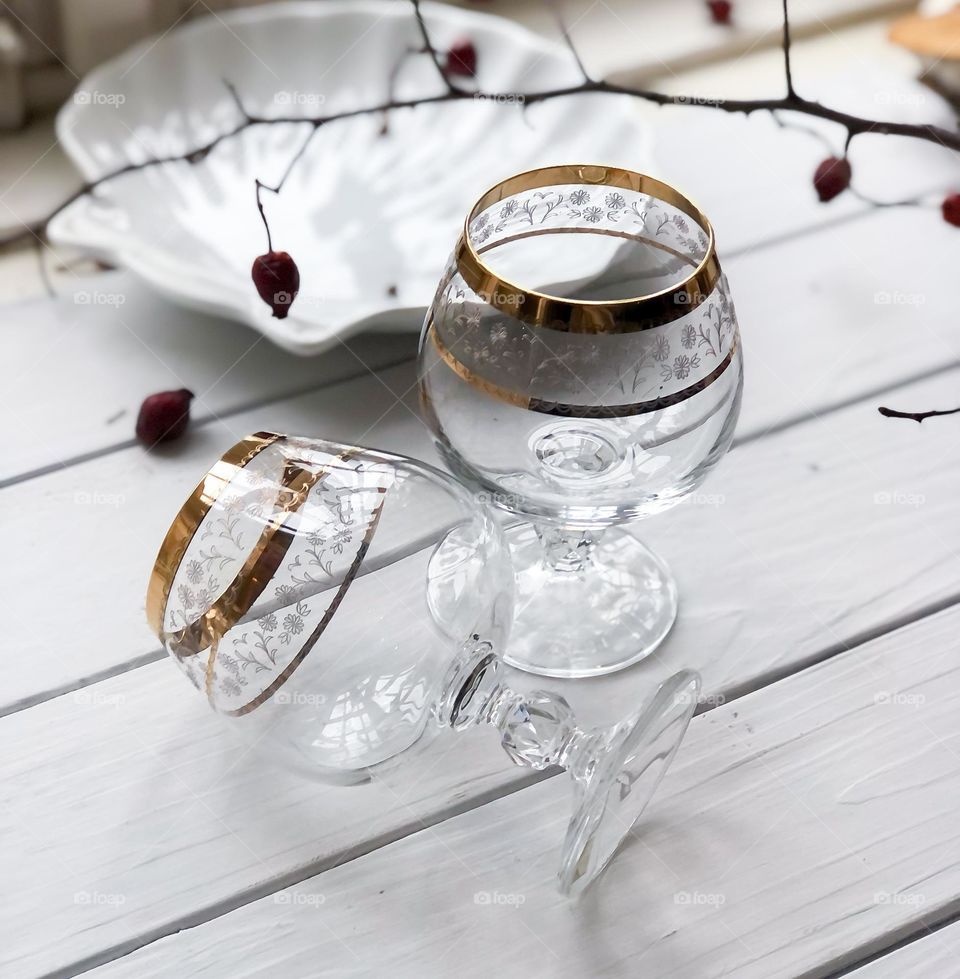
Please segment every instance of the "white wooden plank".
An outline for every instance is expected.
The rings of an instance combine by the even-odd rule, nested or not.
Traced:
[[[66,294],[52,306],[45,303],[11,309],[11,361],[19,366],[19,375],[0,395],[6,415],[17,420],[0,471],[0,479],[120,444],[129,437],[139,400],[162,385],[192,385],[202,396],[196,414],[223,413],[249,401],[238,394],[250,390],[254,400],[299,391],[315,377],[337,376],[354,361],[342,352],[311,365],[275,350],[249,330],[173,308],[152,297],[131,278],[67,277],[58,284]],[[825,151],[806,134],[781,131],[764,112],[748,119],[698,109],[654,110],[649,107],[637,117],[659,132],[656,173],[694,195],[715,221],[724,258],[774,238],[856,216],[865,206],[849,194],[826,206],[816,202],[809,175]],[[885,43],[881,26],[870,26],[798,44],[795,56],[798,74],[826,89],[825,95],[856,111],[917,114],[936,119],[945,109],[935,95],[911,82],[911,57]],[[882,197],[953,185],[955,154],[911,140],[858,140],[854,148],[858,184]],[[740,96],[778,87],[782,69],[776,51],[748,55],[732,64],[664,78],[666,89],[722,96]],[[932,210],[889,222],[890,234],[922,240],[928,258],[920,276],[933,282],[949,260],[953,233]],[[755,295],[793,294],[818,285],[819,274],[799,279],[807,258],[790,255],[775,267],[772,287]],[[873,257],[863,250],[860,236],[845,225],[825,256],[842,266],[860,261],[869,276]],[[393,347],[405,341],[364,338],[353,343],[365,361],[394,360]],[[902,261],[889,270],[899,251],[883,249],[870,300],[893,278],[903,278]],[[817,74],[849,63],[851,53],[872,67],[835,80]],[[897,291],[900,302],[931,290]],[[703,9],[673,14],[700,22]],[[711,166],[703,167],[703,147],[710,147]],[[850,306],[858,296],[852,289],[845,296]],[[125,364],[122,373],[113,366],[120,357]],[[876,252],[881,239],[868,236]]]
[[[766,0],[736,0],[732,24],[726,27],[713,24],[705,4],[672,0],[646,0],[641,5],[629,0],[606,0],[601,5],[587,0],[568,0],[561,8],[585,64],[595,77],[614,77],[642,82],[659,75],[677,73],[705,63],[740,60],[746,52],[779,44],[782,22],[780,5]],[[791,0],[791,21],[796,38],[837,30],[861,18],[880,16],[912,6],[907,0]],[[506,0],[494,0],[485,4],[486,10],[513,18],[541,34],[558,38],[557,23],[547,5]]]
[[[18,643],[27,635],[8,636],[8,658],[11,674],[2,694],[4,706],[22,705],[56,686],[75,686],[102,672],[159,655],[156,639],[147,630],[143,611],[146,582],[159,545],[174,514],[210,464],[229,446],[253,430],[271,430],[313,433],[430,457],[432,450],[429,434],[415,415],[415,377],[412,363],[261,407],[193,428],[182,441],[147,452],[138,446],[5,488],[4,493],[7,552],[19,557],[0,566],[0,582],[7,595],[15,594],[27,620],[52,622],[40,609],[49,600],[38,592],[24,594],[18,583],[29,580],[34,568],[58,579],[59,625],[43,639],[30,627],[29,651]],[[50,564],[52,554],[70,552],[70,564],[59,570]],[[31,513],[31,520],[13,519],[18,512]]]
[[[172,666],[162,661],[112,678],[0,719],[0,780],[7,870],[4,876],[20,897],[0,911],[0,948],[11,968],[28,974],[119,951],[248,898],[270,882],[292,880],[409,831],[419,821],[433,822],[478,800],[524,783],[529,773],[506,767],[488,731],[464,735],[452,753],[440,742],[405,776],[350,791],[297,780],[236,749],[237,728],[219,725]],[[684,664],[700,669],[712,702],[751,689],[960,595],[955,476],[960,445],[950,425],[894,425],[867,403],[736,449],[706,496],[650,524],[650,538],[672,562],[681,588],[683,610],[677,628],[655,658],[630,671],[595,680],[548,684],[567,696],[585,723],[605,723],[631,709],[651,683]],[[76,630],[58,645],[35,643],[22,654],[37,659],[47,647],[67,659],[79,646],[86,662],[124,628],[133,633],[135,599],[122,578],[87,583],[81,575],[71,582],[77,605],[53,618],[25,592],[18,613],[51,631],[65,615],[64,636],[84,603],[105,613],[91,631]],[[903,390],[910,403],[936,403],[957,390],[960,371]],[[382,441],[394,447],[401,441],[397,415],[386,415]],[[335,417],[348,435],[355,411],[351,401]],[[60,937],[55,946],[37,937],[38,923]],[[538,678],[516,676],[517,684],[545,686]],[[318,401],[305,398],[297,410],[308,412]],[[76,893],[101,895],[78,906]],[[19,538],[9,544],[17,552],[29,550]],[[38,603],[50,592],[36,589]]]
[[[549,780],[443,823],[215,920],[169,937],[92,973],[98,979],[163,976],[182,968],[193,974],[251,975],[533,976],[568,977],[619,975],[754,979],[827,976],[896,936],[953,913],[960,904],[960,844],[954,811],[960,783],[955,717],[960,704],[960,668],[955,653],[960,611],[955,607],[697,718],[648,818],[593,890],[572,905],[555,892],[555,863],[570,796],[564,776]]]
[[[727,114],[711,108],[690,105],[660,110],[647,108],[643,115],[655,129],[656,173],[686,191],[712,217],[721,250],[748,248],[790,232],[840,220],[863,209],[865,202],[846,192],[827,204],[818,203],[813,185],[814,168],[828,155],[841,155],[846,131],[835,124],[789,113],[781,115],[782,128],[767,111],[745,116]],[[799,92],[833,107],[872,119],[938,124],[949,130],[956,124],[953,107],[917,79],[918,59],[886,40],[887,23],[880,21],[861,27],[833,32],[795,46],[792,57],[793,75]],[[850,146],[854,189],[872,199],[891,202],[925,194],[924,227],[942,224],[938,208],[943,195],[955,186],[958,154],[938,144],[905,138],[863,133]],[[769,50],[680,75],[666,72],[656,85],[672,94],[712,100],[755,98],[781,94],[785,85],[782,52]],[[845,233],[840,226],[832,232],[842,238]]]
[[[630,0],[615,0],[601,5],[568,5],[567,17],[591,70],[597,76],[644,83],[653,75],[663,75],[666,83],[698,75],[689,69],[706,63],[711,65],[711,93],[717,95],[715,81],[755,75],[754,65],[769,64],[769,46],[778,43],[779,11],[765,0],[740,0],[733,27],[712,25],[705,6],[698,2],[679,4],[663,0],[638,6]],[[5,154],[0,163],[0,188],[11,191],[0,211],[0,234],[15,231],[23,221],[36,221],[76,186],[78,178],[61,150],[55,145],[51,118],[35,121],[24,133],[4,136]],[[811,0],[803,3],[793,0],[795,58],[827,51],[816,63],[827,71],[839,61],[827,39],[851,36],[865,59],[912,70],[911,57],[889,45],[878,30],[865,45],[860,42],[861,30],[843,27],[848,22],[911,6],[906,0],[883,2],[876,0]],[[42,296],[45,286],[27,245],[13,257],[6,257],[0,267],[17,271],[0,279],[0,297]],[[556,24],[542,3],[519,4],[503,1],[489,6],[492,12],[515,19],[543,35],[558,36]],[[56,249],[56,254],[74,256],[73,250]],[[52,278],[60,279],[54,267]]]
[[[82,455],[133,442],[137,414],[143,397],[155,391],[188,386],[195,394],[191,415],[199,421],[236,411],[243,406],[274,399],[416,355],[416,337],[379,334],[357,337],[321,358],[304,359],[282,351],[245,326],[182,309],[162,300],[127,273],[72,278],[63,296],[6,308],[2,334],[9,375],[0,392],[0,405],[11,436],[0,463],[0,483],[40,467],[56,466]]]
[[[60,615],[49,621],[46,593],[39,589],[20,598],[23,614],[8,625],[9,648],[21,650],[0,693],[0,711],[155,654],[157,648],[142,623],[142,595],[151,560],[173,513],[213,458],[248,431],[270,428],[364,441],[429,459],[435,458],[426,432],[417,420],[413,364],[380,376],[235,414],[193,430],[186,441],[149,453],[137,446],[3,489],[2,501],[11,526],[7,541],[19,560],[0,571],[12,589],[17,580],[39,580],[49,573],[50,556],[67,546],[91,563],[60,597]],[[808,417],[869,392],[960,360],[960,344],[951,295],[942,288],[950,227],[935,225],[928,237],[930,258],[907,271],[890,241],[923,233],[925,215],[905,211],[872,214],[832,235],[785,243],[736,258],[728,264],[746,347],[746,387],[738,437],[752,437],[792,419]],[[884,438],[895,437],[925,465],[928,438],[944,438],[950,423],[920,432],[873,416],[870,404],[863,406],[864,426],[875,435],[878,452]],[[707,498],[748,492],[749,483],[739,481],[733,456],[704,487]],[[103,595],[111,595],[111,638],[102,641]],[[372,431],[367,431],[395,401],[390,388],[407,395],[407,407],[390,412]],[[261,385],[286,383],[288,373],[263,370]],[[65,412],[71,426],[75,417],[91,422],[75,389],[77,409]],[[936,397],[939,406],[959,400],[949,385]],[[902,479],[891,458],[884,480],[897,486]],[[880,292],[890,297],[912,297],[915,302],[872,303]],[[48,416],[39,443],[57,442]],[[225,379],[226,395],[245,398],[247,392]],[[270,363],[273,357],[288,358],[261,345],[257,350]],[[98,397],[112,398],[108,385],[91,384]],[[12,514],[33,513],[30,522],[12,520]],[[51,400],[50,414],[63,413],[59,400]],[[894,396],[895,403],[912,405],[907,394]],[[138,360],[137,376],[153,368]],[[649,524],[654,535],[660,533],[661,519]],[[181,347],[171,339],[168,357]]]
[[[19,230],[23,224],[31,224],[39,220],[80,185],[79,176],[58,144],[54,132],[53,117],[33,120],[18,133],[3,132],[3,152],[0,159],[0,239]]]
[[[737,437],[751,436],[792,419],[812,415],[902,380],[960,361],[960,335],[956,329],[956,302],[942,284],[950,278],[949,263],[957,248],[956,230],[926,210],[907,209],[872,213],[850,223],[777,245],[756,247],[725,262],[745,345],[745,396]],[[911,243],[915,260],[905,261],[906,244]]]
[[[956,979],[960,974],[960,923],[955,923],[924,934],[919,938],[847,974],[850,979]]]

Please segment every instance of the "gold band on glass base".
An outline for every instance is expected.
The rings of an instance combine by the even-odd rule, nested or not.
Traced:
[[[713,371],[682,390],[662,397],[641,402],[613,405],[578,405],[541,399],[516,392],[484,378],[457,359],[441,339],[435,324],[432,320],[428,328],[428,336],[442,361],[462,380],[486,395],[519,408],[544,414],[570,418],[595,418],[604,419],[625,418],[663,409],[681,403],[706,389],[722,375],[730,364],[738,347],[739,336],[735,336],[728,351]]]

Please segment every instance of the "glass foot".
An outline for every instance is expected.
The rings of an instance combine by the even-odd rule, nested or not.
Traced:
[[[668,679],[643,709],[613,729],[598,759],[593,751],[588,758],[579,760],[579,769],[595,764],[590,775],[577,779],[579,804],[569,825],[563,849],[559,878],[560,889],[566,894],[576,895],[589,886],[607,865],[642,813],[670,764],[684,736],[698,701],[700,678],[695,672],[684,670]]]
[[[527,523],[506,530],[517,586],[514,617],[505,662],[524,671],[552,677],[570,678],[594,676],[621,670],[648,656],[665,638],[677,618],[677,591],[672,575],[663,561],[626,530],[615,526],[594,537],[556,530],[546,531]]]

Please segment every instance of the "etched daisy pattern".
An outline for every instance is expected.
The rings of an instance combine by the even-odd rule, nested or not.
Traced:
[[[231,583],[260,535],[263,515],[271,511],[276,500],[276,473],[279,469],[280,463],[274,449],[268,447],[250,460],[212,505],[189,543],[177,569],[164,612],[163,625],[166,632],[174,632],[188,626],[214,603]]]
[[[221,644],[216,661],[212,695],[219,710],[231,710],[246,704],[281,682],[297,656],[303,655],[319,637],[318,631],[332,606],[333,598],[356,571],[362,544],[371,526],[381,497],[374,488],[393,479],[385,469],[382,477],[360,464],[356,468],[341,458],[334,465],[318,466],[318,478],[301,509],[312,530],[296,536],[274,577],[273,598],[267,600],[270,607],[254,620],[236,626]]]
[[[458,362],[489,383],[520,397],[534,398],[548,404],[579,404],[586,386],[592,391],[617,392],[615,401],[630,405],[689,392],[728,362],[738,333],[725,279],[721,279],[706,300],[677,308],[678,318],[602,344],[587,344],[569,335],[566,319],[531,327],[511,317],[509,310],[499,306],[495,315],[484,298],[475,294],[456,271],[451,272],[435,305],[433,318],[443,343]],[[684,257],[690,270],[701,262],[710,243],[708,233],[693,216],[650,195],[619,187],[565,185],[522,192],[492,205],[469,223],[474,240],[496,244],[535,229],[614,231],[619,235],[642,239]],[[688,274],[678,262],[678,273],[684,278]]]
[[[578,185],[560,185],[522,192],[491,206],[470,221],[470,234],[474,244],[493,244],[529,227],[598,226],[612,229],[625,226],[639,235],[663,242],[683,254],[695,265],[701,260],[708,244],[704,230],[676,207],[636,191],[618,188],[602,188],[592,191]]]

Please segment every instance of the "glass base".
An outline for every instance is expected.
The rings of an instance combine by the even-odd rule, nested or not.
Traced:
[[[646,706],[612,731],[605,747],[590,753],[596,766],[589,777],[577,783],[579,803],[569,826],[563,849],[558,884],[563,893],[575,895],[586,889],[608,864],[641,815],[674,757],[684,736],[698,701],[701,680],[696,672],[683,670],[669,678]]]
[[[564,538],[558,551],[556,531],[550,543],[545,543],[545,532],[525,523],[506,530],[516,577],[517,591],[514,618],[504,662],[530,673],[563,678],[591,677],[623,669],[650,655],[669,633],[677,614],[677,590],[671,574],[665,563],[624,528],[607,528],[600,537]],[[552,547],[551,561],[546,558]]]

